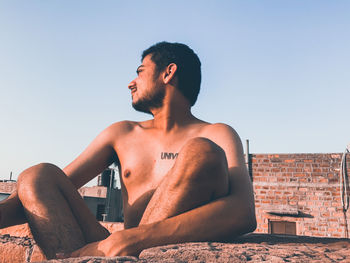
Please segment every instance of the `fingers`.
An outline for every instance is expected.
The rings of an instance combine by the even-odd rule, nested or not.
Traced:
[[[99,242],[93,242],[95,243],[91,243],[81,248],[70,253],[66,253],[62,252],[56,253],[56,258],[59,259],[72,258],[86,256],[105,256],[105,255],[101,250],[100,252],[97,248]]]

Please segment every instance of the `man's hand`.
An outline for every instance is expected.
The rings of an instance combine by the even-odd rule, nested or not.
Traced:
[[[10,195],[7,199],[0,202],[0,228],[5,228],[13,225],[22,224],[26,222],[26,218],[23,211],[22,205],[19,200],[17,193],[17,190]]]
[[[97,241],[99,242],[95,242],[88,244],[81,248],[73,252],[69,253],[57,253],[56,256],[59,259],[69,258],[73,257],[94,256],[108,256],[104,250],[103,252],[102,242],[104,241]]]
[[[56,256],[59,259],[76,257],[91,256],[116,257],[114,256],[137,256],[140,252],[135,250],[135,247],[128,245],[128,241],[132,240],[128,236],[128,230],[123,230],[114,233],[104,240],[95,242],[88,244],[81,248],[73,252],[69,253],[57,253]]]

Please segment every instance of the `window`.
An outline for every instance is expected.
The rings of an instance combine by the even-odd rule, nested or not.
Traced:
[[[291,235],[296,235],[296,224],[295,222],[281,221],[269,221],[269,233],[272,234]]]

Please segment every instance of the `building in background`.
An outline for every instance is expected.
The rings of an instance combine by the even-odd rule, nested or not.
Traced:
[[[345,156],[350,154],[332,153],[328,154],[250,154],[250,171],[252,178],[254,190],[257,221],[256,233],[263,233],[322,237],[349,238],[350,213],[348,209],[350,192],[348,176],[350,169],[350,159]]]
[[[12,180],[0,180],[0,201],[4,200],[9,197],[11,193],[15,190],[16,186],[16,181]]]
[[[123,220],[122,198],[121,193],[121,189],[119,179],[119,170],[116,168],[107,168],[102,174],[98,176],[98,186],[92,187],[82,187],[79,191],[87,205],[99,221],[118,222],[122,222]]]

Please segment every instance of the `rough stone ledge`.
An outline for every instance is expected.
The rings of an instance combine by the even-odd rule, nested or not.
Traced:
[[[273,262],[350,262],[350,239],[344,239],[304,237],[299,237],[290,236],[286,237],[263,234],[250,234],[234,241],[232,243],[204,242],[186,243],[155,247],[142,251],[139,258],[131,257],[115,257],[111,258],[95,257],[86,257],[71,259],[55,260],[45,261],[52,263],[106,263],[129,262],[170,262],[168,263],[190,262]]]

